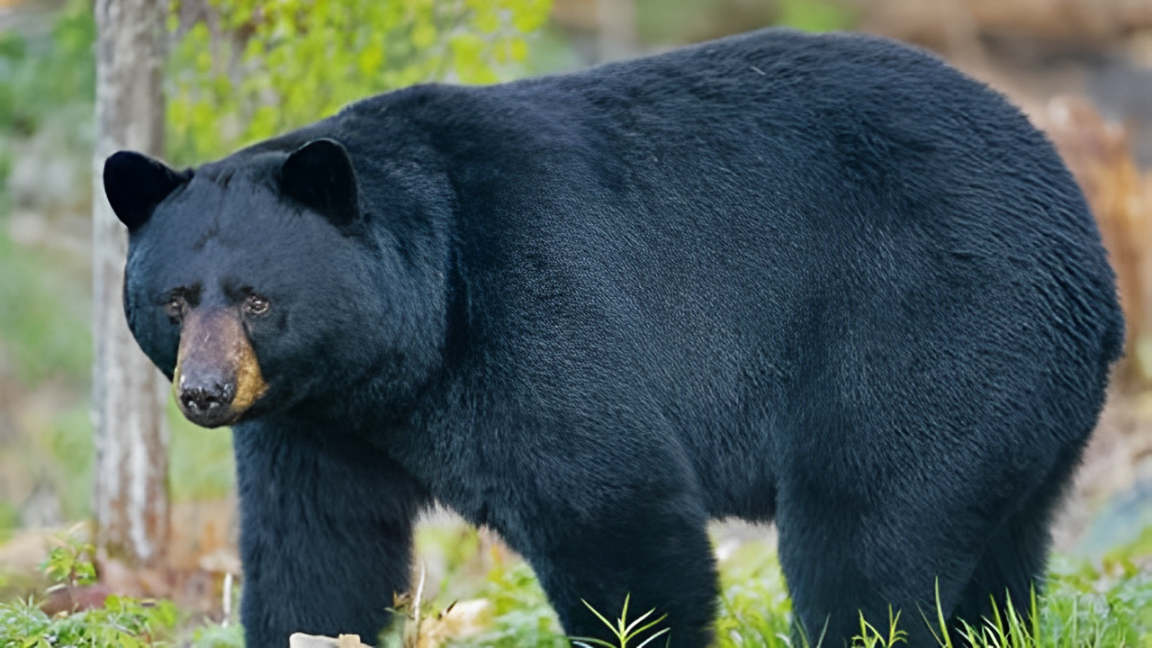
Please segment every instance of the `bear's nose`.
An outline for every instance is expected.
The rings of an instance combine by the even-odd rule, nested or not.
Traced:
[[[234,396],[235,387],[227,382],[210,381],[205,383],[197,384],[184,383],[180,391],[180,399],[186,413],[207,420],[212,419],[230,405]]]

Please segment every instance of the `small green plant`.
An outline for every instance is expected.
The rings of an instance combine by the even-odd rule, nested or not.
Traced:
[[[96,582],[97,577],[94,563],[92,561],[95,551],[94,545],[78,537],[77,528],[74,529],[61,538],[59,544],[50,550],[49,555],[41,565],[41,571],[55,584],[48,591],[63,588],[71,589]]]
[[[947,621],[944,615],[940,599],[939,586],[939,580],[937,579],[935,585],[935,610],[940,632],[938,636],[930,623],[928,625],[939,645],[944,648],[953,648],[953,645],[948,626]],[[927,617],[924,622],[928,622]]]
[[[992,603],[993,617],[986,620],[981,627],[973,627],[967,621],[963,621],[961,635],[972,646],[993,646],[1007,648],[1023,648],[1035,645],[1041,645],[1042,637],[1038,600],[1034,587],[1030,593],[1030,609],[1029,618],[1031,623],[1027,624],[1021,614],[1017,612],[1012,601],[1008,599],[1003,614],[993,598]]]
[[[581,599],[582,603],[605,625],[609,628],[616,639],[616,644],[595,638],[579,637],[572,637],[574,645],[584,648],[590,648],[594,645],[606,648],[628,648],[632,646],[636,648],[643,648],[662,636],[670,634],[670,628],[666,627],[657,630],[637,644],[643,635],[657,626],[665,620],[667,615],[662,615],[654,619],[649,620],[655,613],[655,609],[649,610],[632,621],[628,621],[628,610],[630,599],[630,593],[625,598],[621,612],[615,623],[611,622],[585,600]],[[665,642],[671,642],[668,636]]]
[[[853,648],[892,648],[898,643],[906,643],[907,635],[905,631],[898,628],[901,613],[898,611],[894,613],[890,605],[888,611],[888,634],[881,633],[878,629],[865,619],[864,615],[860,612],[860,634],[853,641]]]
[[[177,619],[177,612],[173,603],[140,600],[129,597],[108,595],[101,606],[88,609],[70,609],[49,617],[33,599],[0,604],[0,648],[49,648],[53,646],[83,646],[95,648],[141,648],[166,645],[165,639],[173,634]],[[52,550],[42,566],[45,575],[55,583],[49,591],[65,589],[71,594],[78,588],[95,582],[96,572],[92,562],[93,546],[70,532]]]

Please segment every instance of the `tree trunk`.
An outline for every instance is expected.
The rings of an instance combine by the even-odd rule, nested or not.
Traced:
[[[127,326],[122,303],[123,272],[127,245],[126,231],[113,212],[103,192],[102,171],[105,158],[118,149],[130,149],[156,156],[162,155],[164,107],[160,84],[167,5],[163,0],[96,0],[97,47],[96,136],[94,166],[93,260],[95,365],[93,379],[93,413],[97,452],[94,503],[98,531],[97,544],[108,556],[136,566],[155,566],[164,560],[168,528],[167,465],[167,430],[165,420],[166,381],[137,346]]]
[[[637,56],[640,52],[637,34],[635,5],[633,0],[597,0],[597,18],[599,35],[598,44],[598,62],[604,62],[627,59]]]

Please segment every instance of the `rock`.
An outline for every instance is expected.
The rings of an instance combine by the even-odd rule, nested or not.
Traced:
[[[367,647],[368,645],[361,642],[358,635],[341,635],[337,638],[309,635],[302,633],[293,633],[290,638],[290,648],[354,648]]]

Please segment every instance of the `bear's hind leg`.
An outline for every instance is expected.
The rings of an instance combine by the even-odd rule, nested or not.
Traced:
[[[889,632],[889,614],[899,615],[897,628],[906,633],[906,646],[937,646],[935,636],[941,632],[936,621],[936,591],[946,618],[955,606],[980,555],[980,533],[959,533],[979,525],[975,519],[962,519],[962,511],[948,505],[927,487],[917,493],[933,505],[915,506],[872,499],[880,504],[869,506],[869,499],[840,490],[812,487],[798,493],[795,483],[785,483],[781,491],[777,520],[781,566],[787,580],[797,624],[793,635],[803,633],[811,645],[835,648],[848,647],[861,631],[861,616],[884,636]]]
[[[613,623],[621,615],[623,603],[628,596],[627,623],[654,609],[646,622],[667,615],[654,629],[631,642],[641,643],[662,627],[670,630],[668,637],[661,636],[649,645],[678,648],[703,648],[711,644],[718,594],[717,576],[702,506],[689,495],[671,496],[659,489],[646,490],[635,500],[599,505],[595,511],[577,511],[564,503],[581,499],[579,494],[541,507],[543,513],[502,525],[499,530],[512,547],[521,552],[531,563],[568,636],[594,638],[617,645],[608,628],[589,610],[589,606]]]
[[[1046,519],[1038,520],[1036,515],[1021,512],[1005,523],[992,537],[955,609],[952,626],[957,638],[963,635],[962,620],[975,630],[981,631],[986,625],[986,620],[993,618],[993,600],[1001,617],[1006,619],[1008,600],[1015,611],[1026,621],[1030,618],[1030,597],[1033,586],[1038,590],[1045,565],[1049,538]]]
[[[667,615],[653,630],[632,642],[642,642],[660,629],[669,628],[670,636],[658,638],[652,645],[679,648],[703,648],[711,644],[713,621],[718,593],[716,572],[705,527],[701,524],[690,528],[652,527],[641,532],[637,529],[620,533],[574,533],[568,542],[556,546],[543,561],[538,558],[532,562],[550,599],[561,618],[566,632],[572,637],[590,637],[617,644],[607,627],[589,610],[589,606],[614,623],[621,615],[624,602],[628,598],[627,623],[632,622],[653,610],[646,622]]]
[[[959,631],[963,626],[961,619],[974,628],[983,628],[986,624],[984,620],[993,618],[993,599],[1001,617],[1005,617],[1009,599],[1015,612],[1027,623],[1031,613],[1031,596],[1033,588],[1040,594],[1051,536],[1050,525],[1054,509],[1059,502],[1066,474],[1071,471],[1072,461],[1067,461],[1053,472],[1061,477],[1052,479],[1010,516],[991,537],[953,613],[952,626]]]

